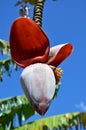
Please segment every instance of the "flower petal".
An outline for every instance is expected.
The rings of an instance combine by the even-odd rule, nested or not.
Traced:
[[[44,32],[34,21],[29,19],[30,18],[19,17],[21,18],[17,18],[13,23],[11,28],[10,37],[10,42],[11,54],[13,59],[19,66],[24,67],[25,67],[33,63],[38,62],[46,62],[48,58],[50,46],[49,48],[49,42],[48,38]]]
[[[73,47],[71,43],[65,43],[67,44],[63,44],[55,46],[50,49],[49,58],[48,62],[46,63],[48,64],[56,67],[57,66],[64,60],[72,53]]]
[[[33,64],[25,68],[22,73],[21,76],[20,81],[21,79],[21,84],[27,98],[31,104],[34,109],[41,115],[44,115],[45,113],[48,109],[50,105],[52,99],[54,95],[56,86],[56,82],[55,77],[53,71],[47,64],[40,63],[37,63]]]

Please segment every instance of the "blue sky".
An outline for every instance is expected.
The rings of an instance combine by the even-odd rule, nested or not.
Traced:
[[[50,41],[50,45],[52,46],[68,42],[72,43],[74,47],[74,50],[70,57],[63,62],[59,67],[60,67],[64,70],[63,76],[61,80],[61,86],[58,95],[57,99],[53,100],[50,107],[44,117],[46,116],[50,116],[55,115],[66,113],[80,111],[86,111],[86,75],[85,77],[86,71],[86,62],[85,58],[86,52],[86,0],[59,0],[56,2],[51,1],[53,0],[46,0],[44,8],[43,19],[43,28],[47,35]],[[9,37],[10,29],[12,23],[15,19],[15,18],[19,17],[19,6],[17,7],[13,7],[16,2],[16,0],[2,0],[4,1],[0,1],[0,39],[3,39],[9,41]],[[10,79],[5,72],[3,80],[0,84],[0,99],[3,98],[24,94],[20,84],[20,75],[22,71],[22,69],[18,69],[20,70],[15,72],[12,68],[12,74]],[[32,18],[33,7],[30,5],[31,10],[30,11],[30,18]],[[42,118],[37,113],[36,118]]]

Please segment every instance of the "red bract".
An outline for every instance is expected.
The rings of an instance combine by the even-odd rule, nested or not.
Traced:
[[[47,64],[57,67],[58,65],[70,55],[73,49],[73,47],[71,43],[64,43],[66,44],[62,44],[55,46],[51,48],[50,49],[49,56],[49,60],[48,58]]]
[[[42,29],[33,21],[27,18],[26,18],[20,17],[22,18],[17,18],[13,23],[11,28],[10,37],[10,42],[11,54],[13,59],[19,66],[24,67],[25,67],[33,63],[38,62],[46,62],[48,58],[49,52],[49,41],[46,35]]]
[[[73,49],[73,48],[72,44],[68,43],[55,46],[50,49],[49,41],[48,38],[42,29],[32,20],[31,20],[28,18],[20,17],[22,18],[17,18],[13,23],[11,28],[10,37],[10,42],[11,54],[13,59],[19,66],[24,67],[31,65],[29,64],[40,62],[48,64],[56,67],[57,66],[65,59],[70,55]]]

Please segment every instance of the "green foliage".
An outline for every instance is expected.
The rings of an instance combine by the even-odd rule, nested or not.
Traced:
[[[35,114],[35,112],[30,105],[27,100],[25,96],[18,96],[16,97],[10,98],[2,100],[0,100],[0,130],[3,128],[6,128],[6,124],[8,129],[9,127],[9,130],[10,130],[15,127],[13,124],[13,120],[14,120],[16,113],[18,116],[19,125],[22,125],[22,121],[26,120],[27,119],[33,115]]]
[[[79,129],[86,128],[86,113],[82,113],[76,112],[78,113],[72,113],[66,114],[55,116],[50,117],[38,120],[25,125],[15,129],[16,130],[67,130],[72,129],[73,126],[74,128],[74,129],[78,130]]]
[[[54,116],[45,118],[31,122],[25,125],[22,124],[23,121],[28,119],[29,118],[33,115],[35,114],[35,112],[30,105],[27,100],[25,96],[17,96],[17,97],[5,99],[4,100],[0,100],[0,130],[15,130],[13,129],[18,130],[55,130],[59,129],[60,130],[64,130],[71,129],[73,127],[78,130],[79,126],[81,128],[86,128],[86,113],[82,113],[78,112],[65,114],[61,115]],[[17,129],[13,122],[16,114],[18,115],[19,126]]]
[[[10,48],[9,43],[5,41],[0,39],[0,51],[3,57],[3,55],[6,55],[6,59],[2,60],[0,60],[0,81],[4,80],[3,79],[3,73],[6,72],[7,72],[8,76],[12,75],[11,74],[11,68],[12,64],[14,68],[16,71],[18,68],[18,67],[10,57]]]
[[[37,0],[29,0],[27,1],[31,4],[35,4]]]
[[[75,127],[75,129],[78,129],[81,125],[81,128],[86,128],[86,113],[82,113],[78,112],[65,114],[61,115],[54,116],[45,118],[31,122],[25,125],[23,125],[23,121],[28,119],[29,118],[33,115],[35,114],[35,112],[30,105],[27,100],[25,96],[19,96],[15,97],[2,100],[0,100],[0,130],[15,130],[13,129],[18,130],[58,130],[56,129],[63,130],[61,129],[66,130],[69,128]],[[19,126],[17,129],[13,122],[16,114],[17,114],[18,118]]]
[[[3,76],[4,72],[7,72],[8,76],[12,75],[11,74],[11,68],[12,64],[14,68],[16,70],[18,70],[18,67],[11,58],[8,58],[4,60],[0,60],[0,81],[3,81]]]
[[[58,97],[58,92],[60,88],[61,84],[61,82],[57,83],[59,84],[56,84],[55,92],[53,98],[54,99],[56,99],[57,95]]]
[[[5,54],[9,54],[10,52],[10,48],[9,43],[1,39],[0,40],[0,52],[4,55]]]

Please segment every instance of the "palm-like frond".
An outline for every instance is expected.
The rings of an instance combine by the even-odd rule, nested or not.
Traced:
[[[2,100],[0,100],[0,129],[1,130],[1,128],[6,128],[6,126],[10,129],[14,128],[16,126],[13,126],[13,121],[15,117],[16,113],[17,114],[19,123],[19,125],[22,125],[22,121],[27,119],[33,115],[35,114],[35,112],[30,105],[27,100],[25,96],[16,96],[18,97],[9,98]]]
[[[6,57],[1,59],[3,59],[2,61],[0,58],[0,81],[4,80],[3,79],[3,73],[6,71],[9,77],[11,74],[11,65],[13,65],[14,69],[17,70],[18,68],[18,67],[11,58],[10,55],[10,46],[8,42],[1,39],[0,40],[0,54],[1,52],[0,56],[2,53],[2,57],[4,55],[5,56],[6,54]]]
[[[78,113],[72,113],[66,114],[55,116],[50,117],[38,120],[25,125],[15,129],[16,130],[70,130],[74,128],[74,130],[76,130],[85,129],[86,127],[86,113],[82,113],[76,112]]]
[[[65,114],[61,115],[54,116],[45,118],[31,122],[25,125],[22,124],[23,121],[28,119],[29,118],[33,115],[35,114],[35,112],[30,105],[27,100],[25,96],[18,96],[16,97],[10,98],[2,100],[0,100],[0,130],[6,129],[6,128],[10,130],[15,130],[13,129],[18,130],[66,130],[73,128],[77,130],[80,129],[84,128],[82,129],[85,129],[86,127],[86,113],[83,112],[83,113],[78,112]],[[15,124],[14,126],[13,123],[14,120],[16,113],[18,117],[19,125],[21,127],[16,128]]]
[[[1,39],[0,40],[0,52],[3,54],[9,54],[10,52],[10,47],[8,42]]]

